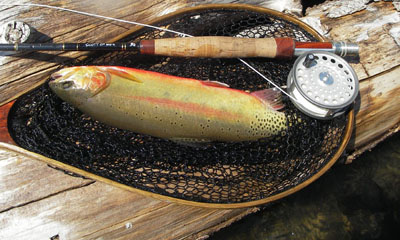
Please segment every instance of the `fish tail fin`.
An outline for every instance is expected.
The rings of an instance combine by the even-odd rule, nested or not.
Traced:
[[[269,88],[271,89],[266,89],[253,92],[250,94],[258,98],[264,103],[266,104],[271,108],[278,111],[279,110],[283,109],[285,106],[282,100],[282,93],[276,88]]]

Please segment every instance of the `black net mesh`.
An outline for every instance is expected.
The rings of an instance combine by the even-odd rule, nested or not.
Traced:
[[[93,120],[56,97],[45,84],[39,88],[19,98],[12,109],[9,121],[9,129],[16,143],[28,150],[39,153],[67,164],[139,189],[186,200],[211,203],[240,203],[263,199],[292,188],[308,179],[320,170],[332,158],[343,139],[347,119],[345,115],[329,121],[315,120],[300,113],[288,99],[284,98],[288,130],[280,135],[272,138],[253,142],[225,143],[217,142],[201,148],[180,145],[173,142],[110,127]],[[206,59],[161,57],[138,55],[131,52],[111,52],[91,55],[82,62],[74,62],[69,65],[117,65],[144,69],[184,77],[215,80],[229,84],[233,88],[253,91],[272,87],[268,83],[236,59]],[[157,25],[198,36],[215,35],[249,37],[291,37],[301,41],[316,40],[311,35],[297,25],[272,15],[247,10],[231,9],[216,9],[195,12],[169,18]],[[267,77],[284,86],[293,61],[261,59],[246,59]],[[178,37],[174,34],[144,29],[121,41],[131,41],[169,37]]]

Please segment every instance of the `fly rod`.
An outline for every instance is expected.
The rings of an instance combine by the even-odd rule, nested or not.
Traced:
[[[180,57],[199,57],[222,58],[259,57],[274,58],[290,58],[295,56],[299,56],[305,52],[316,50],[330,52],[342,56],[358,56],[359,48],[357,44],[340,42],[298,42],[290,38],[243,38],[219,36],[206,36],[204,37],[176,38],[170,38],[146,40],[142,40],[138,42],[122,43],[30,43],[0,44],[0,51],[137,51],[142,54],[158,55]]]

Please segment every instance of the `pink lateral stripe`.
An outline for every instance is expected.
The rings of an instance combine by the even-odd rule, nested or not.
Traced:
[[[194,103],[189,103],[181,102],[163,98],[144,97],[140,96],[129,96],[128,98],[134,99],[140,101],[149,102],[149,103],[162,105],[164,107],[178,109],[185,112],[197,113],[203,115],[203,116],[216,117],[223,119],[237,119],[241,117],[242,117],[242,115],[229,112],[215,109],[210,107],[204,106],[200,104]]]

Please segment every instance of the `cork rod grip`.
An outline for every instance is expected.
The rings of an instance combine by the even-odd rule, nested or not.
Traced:
[[[229,58],[242,57],[256,57],[279,58],[292,57],[294,49],[294,40],[290,38],[241,38],[218,36],[208,36],[204,37],[171,38],[149,40],[142,40],[140,44],[140,52],[143,54],[151,54],[168,56],[191,57]]]

